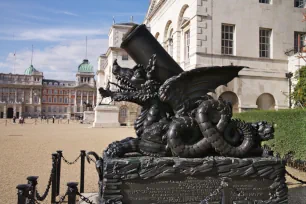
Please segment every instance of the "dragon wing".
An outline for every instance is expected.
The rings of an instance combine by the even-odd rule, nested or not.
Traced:
[[[231,81],[236,77],[238,77],[238,72],[247,67],[239,66],[215,66],[209,67],[198,68],[188,71],[182,73],[176,76],[170,78],[163,83],[159,90],[159,96],[160,100],[168,104],[172,107],[175,112],[187,101],[192,101],[204,96],[209,92],[213,92],[217,87],[221,85],[225,85]]]

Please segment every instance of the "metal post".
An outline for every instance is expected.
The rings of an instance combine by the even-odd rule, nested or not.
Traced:
[[[30,192],[29,198],[33,200],[36,198],[36,189],[38,176],[31,176],[27,177],[27,178],[29,186],[30,184],[30,188],[31,194]]]
[[[21,184],[16,187],[18,189],[17,196],[18,194],[18,199],[17,204],[26,204],[28,199],[26,198],[29,196],[29,192],[30,186],[29,184]]]
[[[37,119],[35,119],[35,126],[37,123]]]
[[[57,185],[57,178],[56,174],[57,166],[57,155],[58,157],[57,153],[53,153],[52,156],[52,167],[55,167],[53,168],[52,169],[52,185],[51,198],[51,202],[52,204],[56,203],[56,195],[57,189],[56,191]]]
[[[58,150],[57,152],[58,156],[57,163],[57,191],[56,195],[58,196],[60,193],[60,185],[61,169],[61,164],[62,154],[62,150]]]
[[[76,195],[78,190],[77,185],[78,187],[78,183],[76,182],[69,182],[67,183],[68,189],[68,204],[75,204],[76,202]]]
[[[68,123],[69,125],[69,121],[70,121],[68,118]]]
[[[84,180],[85,166],[85,162],[86,152],[85,150],[81,150],[81,170],[80,174],[81,172],[80,181],[80,193],[84,193]]]

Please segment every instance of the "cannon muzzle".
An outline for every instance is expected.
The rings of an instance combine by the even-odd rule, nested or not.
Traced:
[[[143,23],[142,25],[137,25],[132,28],[126,35],[123,39],[121,46],[132,58],[137,64],[141,64],[147,66],[148,63],[153,54],[156,54],[157,61],[156,62],[156,70],[155,77],[161,82],[163,82],[169,78],[177,75],[184,71],[173,59],[154,37],[146,27]]]

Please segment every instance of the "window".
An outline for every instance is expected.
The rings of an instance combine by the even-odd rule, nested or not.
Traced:
[[[58,94],[58,91],[56,90],[54,90],[54,94]]]
[[[47,97],[43,96],[42,101],[43,103],[46,102],[46,98]]]
[[[270,0],[259,0],[259,4],[260,3],[270,4]]]
[[[123,54],[122,56],[122,60],[128,60],[128,54]]]
[[[47,92],[47,90],[43,90],[43,94],[46,94]]]
[[[48,91],[48,94],[52,94],[52,90],[50,88]]]
[[[260,46],[259,55],[260,57],[269,58],[270,58],[270,50],[271,42],[270,44],[271,38],[271,29],[266,29],[260,28],[259,39],[260,37],[259,42],[260,43],[259,46]]]
[[[186,31],[184,37],[185,35],[184,41],[185,39],[185,60],[188,64],[190,57],[190,30],[188,30]]]
[[[63,92],[62,89],[61,91],[60,89],[59,94],[61,94],[62,96]]]
[[[304,32],[294,32],[294,50],[295,54],[297,52],[301,52],[304,46],[305,47],[306,45],[306,33]]]
[[[48,107],[48,112],[51,112],[51,107]]]
[[[57,98],[55,96],[53,99],[54,104],[55,103],[57,103]]]
[[[67,112],[67,107],[64,107],[64,112]]]
[[[306,4],[305,0],[294,0],[294,7],[303,8],[305,7],[305,2]]]
[[[56,109],[58,108],[54,107],[53,108],[53,112],[56,112]]]
[[[37,106],[34,106],[34,112],[37,112]]]
[[[235,27],[234,25],[222,24],[222,32],[221,53],[227,55],[233,55],[234,53],[234,31]]]
[[[38,103],[38,97],[36,96],[34,96],[34,103]]]
[[[68,98],[65,98],[64,101],[67,105],[68,103]]]
[[[42,109],[43,114],[44,113],[46,112],[46,108],[44,106]]]
[[[59,107],[59,113],[63,112],[62,111],[62,107]]]
[[[51,103],[52,103],[52,97],[48,97],[48,102]]]
[[[63,100],[60,96],[59,101],[59,103],[62,103]]]

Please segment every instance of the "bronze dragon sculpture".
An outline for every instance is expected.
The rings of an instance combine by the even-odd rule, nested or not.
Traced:
[[[142,110],[134,124],[137,138],[130,137],[110,144],[104,153],[109,157],[123,157],[126,153],[137,152],[143,155],[160,157],[165,156],[192,157],[190,158],[218,155],[236,157],[261,156],[264,152],[260,142],[273,138],[274,131],[273,126],[264,121],[253,123],[248,123],[232,118],[232,105],[221,98],[216,100],[207,94],[213,91],[220,85],[225,85],[238,76],[238,72],[245,67],[239,66],[218,66],[198,68],[188,71],[183,71],[162,48],[155,45],[151,36],[144,38],[134,45],[133,38],[138,34],[143,37],[143,32],[147,32],[145,26],[141,25],[132,29],[126,36],[122,46],[138,64],[133,69],[120,67],[115,60],[112,71],[118,83],[109,82],[107,89],[101,88],[99,90],[102,97],[110,97],[115,101],[126,101],[135,103],[141,106]],[[144,41],[149,41],[151,48],[142,48]],[[146,50],[146,56],[137,56],[137,48],[139,53],[145,53],[138,50]],[[148,61],[145,66],[144,58]]]

